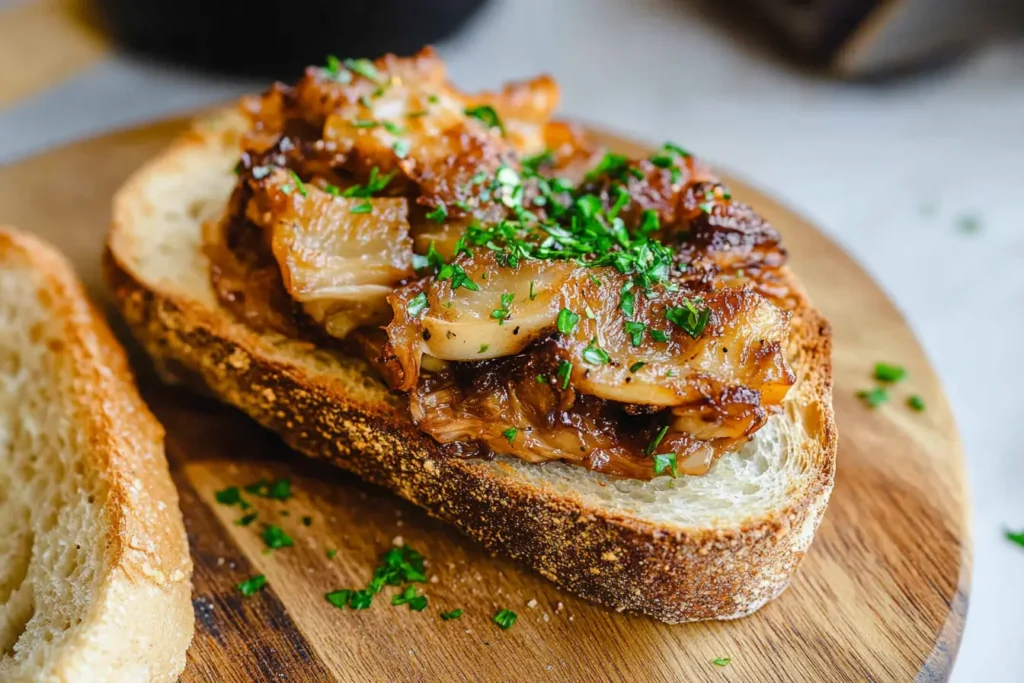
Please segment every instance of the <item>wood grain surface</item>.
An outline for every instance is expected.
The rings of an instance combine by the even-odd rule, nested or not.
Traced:
[[[345,473],[291,455],[276,437],[211,400],[155,384],[144,359],[136,359],[145,396],[168,430],[168,454],[179,490],[195,564],[194,594],[197,628],[182,681],[545,681],[941,681],[947,678],[959,644],[966,610],[970,568],[965,486],[959,440],[940,385],[901,315],[859,267],[809,223],[741,182],[729,180],[734,193],[754,205],[780,229],[792,254],[792,264],[835,330],[835,405],[840,436],[839,462],[833,499],[812,547],[787,593],[752,616],[738,621],[669,626],[644,617],[612,613],[559,591],[551,583],[504,558],[493,557],[414,507]],[[44,235],[68,253],[98,300],[104,301],[98,267],[112,193],[134,167],[159,150],[184,123],[178,120],[79,143],[0,170],[0,220]],[[337,610],[324,600],[326,590],[366,586],[378,557],[398,539],[428,557],[428,609],[420,613],[389,605],[389,591],[367,611]],[[295,496],[286,502],[252,499],[261,519],[281,525],[295,540],[295,547],[265,553],[259,525],[237,526],[241,511],[215,503],[216,490],[279,477],[290,477]],[[911,373],[888,405],[869,411],[854,394],[872,385],[871,370],[876,359],[900,363]],[[244,599],[234,585],[259,572],[269,579],[265,590]],[[502,632],[490,619],[502,607],[514,610],[520,617],[514,628]],[[912,391],[926,399],[927,411],[914,413],[903,402]],[[439,610],[465,609],[458,621],[441,621]],[[643,148],[608,136],[622,152]],[[712,659],[730,657],[727,666],[715,666]]]

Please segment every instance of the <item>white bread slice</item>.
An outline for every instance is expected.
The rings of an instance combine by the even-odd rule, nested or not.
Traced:
[[[0,680],[61,682],[174,681],[185,667],[185,653],[193,633],[190,578],[192,569],[182,518],[163,449],[163,431],[137,393],[122,349],[90,303],[67,261],[42,241],[0,227]]]
[[[745,616],[781,592],[810,544],[832,489],[837,439],[831,409],[830,331],[827,325],[807,303],[798,312],[790,358],[798,376],[781,415],[773,418],[742,451],[721,457],[707,476],[620,481],[576,466],[554,463],[537,465],[502,456],[492,461],[447,459],[411,422],[403,398],[390,394],[362,360],[313,348],[309,343],[253,331],[221,308],[209,284],[208,263],[200,247],[201,223],[219,215],[233,186],[242,120],[226,111],[199,123],[164,153],[136,173],[116,195],[105,263],[106,278],[119,308],[163,375],[203,386],[276,432],[300,453],[324,459],[394,491],[489,547],[519,559],[568,590],[618,610],[639,611],[669,622]]]

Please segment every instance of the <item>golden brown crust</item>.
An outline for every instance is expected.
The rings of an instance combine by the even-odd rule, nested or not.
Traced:
[[[117,661],[119,649],[92,634],[88,639],[92,660],[108,665],[113,676],[119,663],[150,672],[153,680],[174,680],[185,665],[184,653],[192,637],[194,618],[191,602],[191,561],[176,490],[171,480],[163,449],[164,430],[139,396],[126,357],[101,316],[88,299],[70,264],[49,245],[34,237],[0,226],[0,266],[33,273],[46,300],[49,314],[62,325],[62,345],[54,351],[71,356],[72,377],[52,379],[55,384],[71,388],[75,425],[85,433],[89,449],[81,455],[107,486],[109,496],[101,508],[106,518],[107,535],[95,541],[106,546],[105,566],[101,570],[106,593],[96,598],[113,601],[104,608],[118,623],[103,625],[123,632],[122,641],[147,644],[146,664],[139,666],[139,653],[132,654],[134,662]],[[54,668],[61,679],[81,670],[70,660]],[[105,610],[91,606],[93,616]],[[142,621],[140,612],[150,615]],[[104,648],[113,652],[96,653]]]
[[[399,399],[388,395],[364,363],[349,359],[326,376],[312,363],[297,363],[274,351],[273,341],[241,325],[216,307],[145,283],[130,257],[133,234],[146,234],[131,225],[150,209],[139,198],[150,179],[203,158],[196,145],[218,146],[214,139],[189,137],[181,141],[131,180],[115,201],[115,220],[105,257],[105,275],[116,302],[134,332],[165,374],[201,385],[277,433],[299,452],[326,460],[392,490],[452,524],[488,548],[510,554],[571,591],[615,609],[642,612],[668,622],[744,616],[784,590],[822,515],[834,477],[836,434],[831,411],[830,333],[827,324],[807,303],[799,307],[794,327],[793,362],[801,381],[795,389],[793,405],[807,435],[800,448],[814,451],[805,459],[817,468],[811,482],[796,489],[788,506],[774,514],[729,528],[688,528],[652,522],[585,504],[582,499],[500,475],[492,464],[440,457],[434,443],[414,428]],[[357,395],[342,388],[362,382],[371,388]]]

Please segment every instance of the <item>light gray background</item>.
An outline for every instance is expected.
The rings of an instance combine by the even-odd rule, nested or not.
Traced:
[[[1024,550],[1003,539],[1003,527],[1024,528],[1024,460],[1016,432],[1024,418],[1024,370],[1015,352],[1024,331],[1024,44],[997,44],[948,70],[881,86],[841,84],[795,69],[704,17],[687,3],[668,0],[496,0],[456,39],[439,47],[455,83],[470,89],[492,87],[505,79],[549,71],[561,81],[565,114],[656,142],[670,138],[741,174],[804,213],[850,251],[888,291],[916,330],[943,380],[964,441],[972,491],[975,564],[966,631],[953,678],[958,683],[1024,681]],[[264,84],[204,77],[119,57],[103,63],[72,81],[0,112],[0,164],[87,135],[221,101]],[[956,227],[960,216],[978,216],[982,230],[968,235]]]

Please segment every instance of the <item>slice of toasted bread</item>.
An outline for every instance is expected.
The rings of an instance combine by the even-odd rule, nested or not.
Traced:
[[[77,282],[70,265],[50,247],[37,239],[0,228],[0,681],[174,681],[183,669],[194,622],[190,596],[191,565],[182,517],[163,451],[163,431],[138,395],[123,352]]]
[[[222,310],[209,284],[208,265],[200,247],[201,223],[221,213],[233,184],[241,122],[236,114],[222,113],[201,123],[129,180],[115,198],[104,272],[120,310],[166,377],[196,381],[276,432],[301,453],[329,461],[388,488],[452,524],[487,547],[515,557],[572,592],[618,610],[639,611],[669,622],[745,616],[781,592],[810,544],[832,489],[837,444],[831,406],[830,336],[827,324],[806,304],[797,317],[790,359],[800,379],[790,392],[782,415],[774,417],[741,451],[723,456],[706,476],[644,481],[614,479],[576,466],[559,463],[531,464],[501,455],[493,460],[466,460],[441,457],[434,442],[414,428],[403,398],[391,394],[363,360],[315,349],[308,343],[253,331]]]

